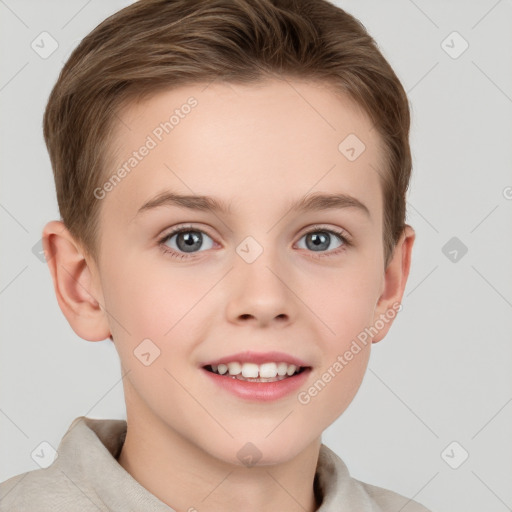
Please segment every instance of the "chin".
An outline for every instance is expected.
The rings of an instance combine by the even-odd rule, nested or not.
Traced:
[[[219,453],[215,451],[214,456],[229,464],[242,467],[254,467],[271,466],[280,464],[284,464],[295,458],[299,453],[307,447],[305,442],[304,446],[300,446],[288,435],[280,437],[276,435],[275,439],[270,439],[272,435],[267,439],[262,439],[258,436],[254,436],[252,442],[249,434],[244,441],[237,439],[228,441],[229,447]],[[227,452],[231,456],[226,457]]]

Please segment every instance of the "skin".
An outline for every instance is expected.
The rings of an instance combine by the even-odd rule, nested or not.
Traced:
[[[382,231],[383,205],[379,174],[383,160],[381,140],[364,113],[347,98],[336,96],[322,84],[303,81],[270,79],[258,84],[242,85],[218,83],[190,86],[159,93],[142,103],[128,105],[121,113],[113,153],[120,166],[172,112],[193,95],[199,103],[101,202],[99,258],[95,262],[59,221],[48,222],[43,231],[43,241],[59,305],[77,336],[90,341],[104,340],[112,334],[122,367],[129,430],[118,462],[148,490],[177,511],[287,510],[314,511],[318,506],[312,487],[323,431],[345,411],[360,386],[370,355],[370,342],[307,404],[299,403],[296,392],[274,402],[257,402],[240,399],[213,385],[199,363],[249,349],[259,352],[279,350],[306,360],[312,369],[303,390],[307,390],[350,346],[355,337],[401,301],[409,272],[414,230],[407,226],[386,269],[384,263]],[[179,193],[212,196],[232,205],[229,215],[165,205],[137,216],[140,206],[166,189]],[[367,206],[370,216],[354,207],[303,213],[289,213],[290,202],[316,192],[350,194]],[[163,252],[157,241],[181,223],[203,231],[203,245],[194,253],[179,251],[176,235],[164,245],[186,256],[181,260]],[[336,228],[346,232],[353,244],[346,246],[332,233],[329,248],[317,250],[307,245],[306,233]],[[366,150],[351,163],[337,148],[341,141],[351,132],[365,142]],[[147,367],[133,354],[136,347],[147,337],[160,349],[160,355]],[[255,261],[249,264],[237,254],[236,247],[249,235],[264,249]],[[261,459],[251,468],[241,463],[236,453],[249,441],[261,451]],[[370,341],[374,343],[385,337],[392,323],[391,319]]]

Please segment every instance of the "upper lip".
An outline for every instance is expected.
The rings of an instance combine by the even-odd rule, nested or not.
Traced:
[[[268,352],[264,352],[245,351],[206,362],[200,365],[203,366],[225,364],[232,362],[238,362],[243,363],[247,362],[260,365],[261,364],[269,362],[284,362],[288,364],[293,364],[299,367],[309,367],[307,363],[300,359],[287,353],[275,351]]]

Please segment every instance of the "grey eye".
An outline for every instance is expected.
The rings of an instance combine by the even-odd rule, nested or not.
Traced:
[[[209,249],[213,247],[213,240],[204,232],[197,230],[186,229],[169,235],[169,236],[165,243],[167,245],[174,250],[188,253],[197,252],[201,247],[204,249]],[[204,237],[210,240],[211,244],[207,247],[203,247]]]
[[[335,249],[343,245],[343,242],[338,235],[326,230],[321,230],[310,232],[304,235],[301,240],[305,238],[306,242],[306,247],[299,247],[317,252]],[[331,242],[336,239],[340,241],[339,245],[333,247],[329,247]]]

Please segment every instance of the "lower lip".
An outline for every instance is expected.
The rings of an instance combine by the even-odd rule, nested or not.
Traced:
[[[214,373],[202,368],[202,369],[216,384],[242,399],[257,401],[268,401],[277,400],[284,397],[297,390],[306,380],[312,368],[307,368],[300,373],[279,381],[269,382],[257,382],[245,381],[230,377],[224,376]]]

